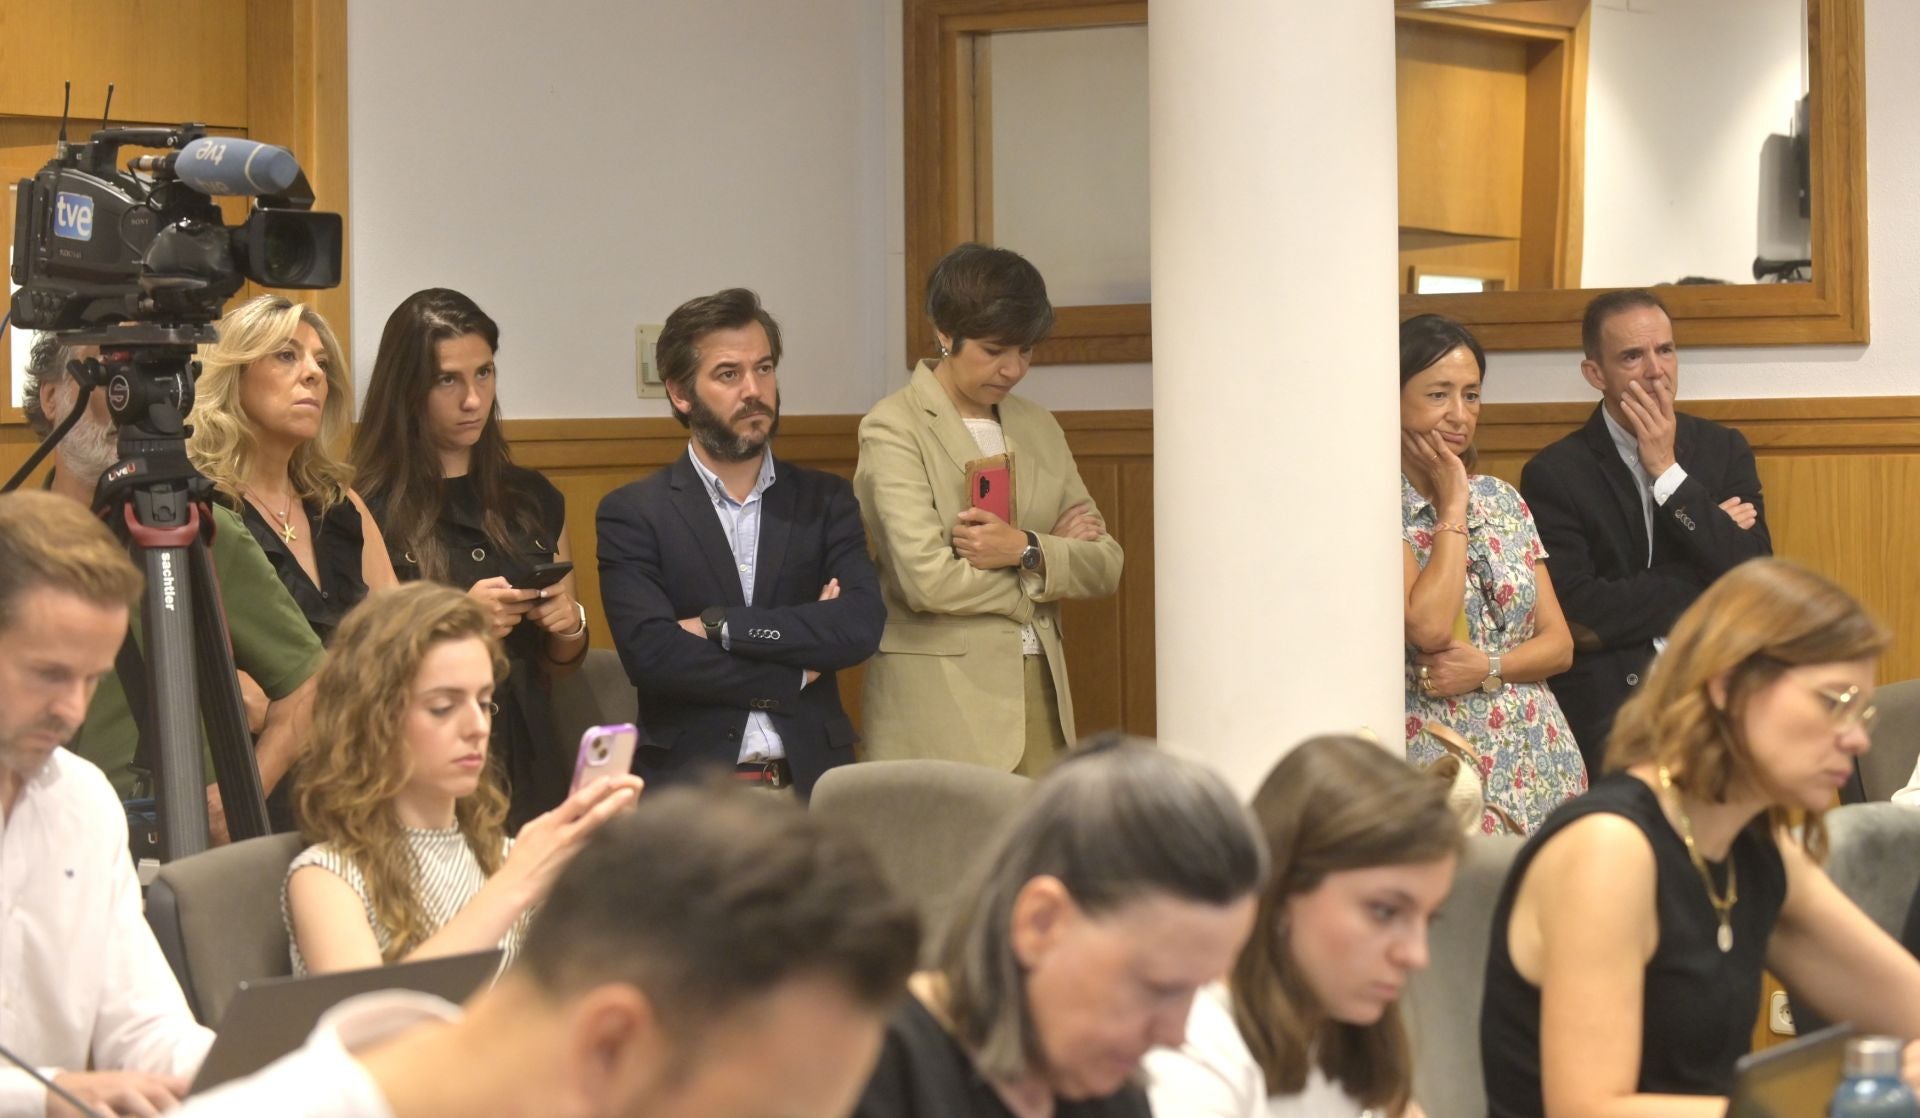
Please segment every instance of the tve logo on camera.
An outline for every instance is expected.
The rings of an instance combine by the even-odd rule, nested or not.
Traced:
[[[54,231],[56,236],[79,241],[90,241],[93,231],[94,212],[92,199],[85,194],[58,192],[56,200],[56,209]]]

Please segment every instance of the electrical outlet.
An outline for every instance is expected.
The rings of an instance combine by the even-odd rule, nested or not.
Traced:
[[[1796,1036],[1797,1032],[1792,1019],[1792,1015],[1787,993],[1776,989],[1770,994],[1768,1010],[1768,1023],[1769,1031],[1776,1035],[1785,1036]]]
[[[658,337],[663,328],[663,324],[643,324],[636,327],[636,391],[639,398],[666,398],[666,391],[660,376],[655,354]]]

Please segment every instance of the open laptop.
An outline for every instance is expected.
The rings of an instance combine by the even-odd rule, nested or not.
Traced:
[[[225,1011],[214,1042],[188,1093],[197,1094],[257,1071],[304,1044],[320,1017],[336,1004],[361,994],[392,989],[419,991],[459,1004],[495,976],[500,966],[502,951],[495,950],[301,978],[283,977],[242,983]]]
[[[1736,1080],[1727,1118],[1801,1118],[1825,1115],[1832,1096],[1842,1077],[1846,1043],[1855,1033],[1853,1026],[1843,1023],[1824,1028],[1794,1041],[1742,1057],[1736,1065]]]

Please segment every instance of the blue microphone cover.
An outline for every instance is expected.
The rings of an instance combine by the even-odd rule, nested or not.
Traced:
[[[199,192],[211,195],[257,195],[278,193],[291,185],[300,172],[294,155],[286,149],[241,138],[207,136],[189,142],[178,151],[174,168],[179,181]]]

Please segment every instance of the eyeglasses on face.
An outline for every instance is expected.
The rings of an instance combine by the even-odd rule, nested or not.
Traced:
[[[1809,684],[1806,689],[1825,702],[1829,718],[1837,731],[1843,731],[1857,726],[1870,732],[1879,714],[1878,709],[1867,700],[1861,687],[1851,685],[1843,690],[1833,690]]]

